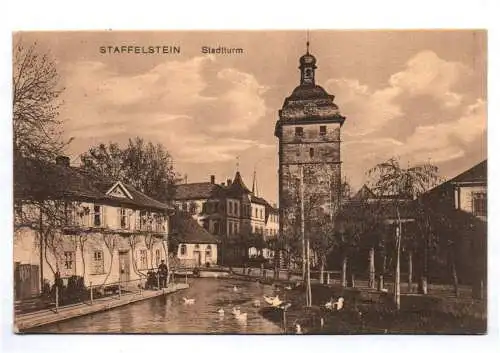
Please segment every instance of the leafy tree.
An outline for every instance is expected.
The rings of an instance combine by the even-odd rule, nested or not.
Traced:
[[[172,199],[175,183],[179,180],[178,176],[173,167],[173,159],[163,145],[150,142],[146,142],[141,138],[137,137],[134,139],[129,139],[128,145],[123,149],[116,143],[102,144],[92,147],[85,153],[81,156],[82,168],[87,171],[96,175],[124,181],[146,194],[156,199],[164,201],[168,201]]]
[[[377,165],[369,170],[368,174],[372,179],[372,189],[380,196],[387,196],[392,199],[395,211],[395,225],[396,229],[395,244],[396,253],[395,276],[395,284],[394,299],[396,307],[400,309],[400,264],[401,242],[403,227],[403,218],[401,214],[402,203],[400,202],[402,197],[405,198],[415,199],[427,190],[436,185],[439,180],[437,167],[429,163],[414,166],[402,167],[396,158],[392,158]]]

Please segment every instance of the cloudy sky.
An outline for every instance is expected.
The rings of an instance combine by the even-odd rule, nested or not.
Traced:
[[[259,194],[272,201],[277,201],[277,140],[274,136],[274,126],[284,100],[299,83],[298,59],[305,51],[306,31],[261,32],[111,32],[55,32],[18,34],[14,39],[28,43],[35,40],[41,51],[49,50],[57,65],[65,91],[61,116],[65,123],[65,134],[75,139],[68,150],[74,164],[78,164],[80,154],[96,143],[114,141],[122,143],[136,136],[162,143],[173,155],[177,171],[191,182],[208,181],[213,173],[219,182],[235,175],[237,162],[247,184],[251,186],[253,173],[256,169]],[[486,158],[486,33],[479,31],[428,31],[314,31],[310,32],[311,52],[318,60],[316,82],[336,97],[335,101],[347,118],[342,130],[343,175],[358,189],[366,179],[365,172],[370,167],[392,156],[399,156],[404,163],[432,162],[440,167],[440,174],[445,178],[451,178]],[[100,54],[99,47],[110,45],[180,45],[181,55]],[[201,53],[201,46],[244,48],[243,54],[209,56]]]

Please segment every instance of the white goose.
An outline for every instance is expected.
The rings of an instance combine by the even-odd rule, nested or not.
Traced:
[[[268,296],[264,296],[264,299],[266,303],[274,307],[279,307],[282,303],[283,305],[283,301],[280,300],[278,295],[277,295],[274,297]]]
[[[252,304],[254,308],[255,306],[256,308],[260,307],[261,302],[259,301],[261,300],[255,299]]]
[[[238,292],[239,290],[240,289],[236,286],[233,287],[233,292]]]
[[[304,333],[302,331],[301,325],[297,323],[295,325],[296,330],[296,334],[300,334]]]
[[[289,285],[288,285],[283,288],[286,290],[290,290],[293,288]]]
[[[224,316],[224,312],[225,313],[223,308],[219,308],[219,310],[217,311],[220,316]]]
[[[189,305],[191,305],[195,303],[195,299],[193,298],[189,299],[184,297],[183,296],[184,304]]]
[[[334,299],[332,297],[329,302],[325,303],[325,308],[329,310],[341,310],[343,307],[344,299],[343,297],[339,297],[337,301],[334,301]]]
[[[247,317],[247,313],[241,313],[239,307],[235,307],[232,312],[235,318],[240,321],[246,321]]]

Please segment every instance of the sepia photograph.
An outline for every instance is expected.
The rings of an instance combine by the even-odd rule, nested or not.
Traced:
[[[135,334],[400,335],[483,335],[488,333],[487,192],[487,31],[479,29],[433,30],[302,30],[214,31],[18,31],[12,33],[13,224],[13,332],[18,334],[111,333]]]

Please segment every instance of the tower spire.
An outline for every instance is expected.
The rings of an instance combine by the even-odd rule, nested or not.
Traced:
[[[258,189],[256,175],[256,171],[254,167],[253,179],[252,188],[252,194],[255,194],[253,195],[258,196]]]
[[[307,30],[307,34],[306,49],[306,54],[309,54],[310,38],[309,40],[309,30]]]

